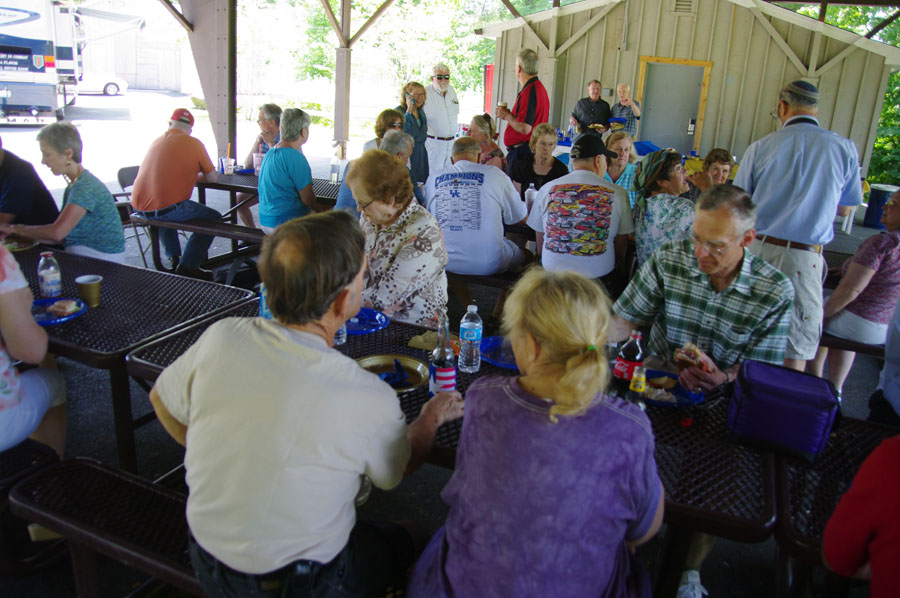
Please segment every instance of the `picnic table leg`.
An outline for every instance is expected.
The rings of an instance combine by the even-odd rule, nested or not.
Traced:
[[[112,392],[113,410],[119,465],[121,469],[133,473],[137,473],[136,452],[134,438],[134,431],[130,398],[130,388],[129,379],[124,362],[110,369],[110,376]]]
[[[98,571],[96,553],[82,545],[68,541],[72,564],[73,575],[75,583],[76,595],[80,598],[93,598],[99,595]]]
[[[690,546],[692,534],[690,530],[668,523],[658,558],[656,581],[654,585],[654,598],[670,598],[676,595]]]

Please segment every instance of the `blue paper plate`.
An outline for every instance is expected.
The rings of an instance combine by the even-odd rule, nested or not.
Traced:
[[[38,324],[42,326],[48,326],[63,323],[73,319],[85,313],[87,309],[86,304],[79,299],[59,297],[60,298],[45,298],[34,300],[32,308],[32,314]],[[79,307],[79,310],[66,316],[57,317],[46,311],[49,306],[56,302],[65,299],[75,300]]]
[[[703,402],[705,398],[704,392],[693,393],[688,391],[679,384],[669,391],[676,398],[676,403],[656,401],[647,398],[643,399],[647,404],[665,407],[688,406],[699,404]],[[646,377],[648,381],[653,378],[657,378],[663,376],[677,379],[678,375],[670,372],[655,370],[646,370]],[[647,386],[649,387],[649,381]]]
[[[240,169],[235,169],[234,172],[236,174],[254,174],[254,169],[252,168],[242,168]]]
[[[499,367],[518,371],[513,352],[509,343],[505,343],[505,337],[499,336],[491,336],[487,337],[483,337],[480,346],[482,359],[488,363]]]
[[[609,119],[610,124],[611,123],[623,123],[623,124],[627,122],[627,119],[622,117],[613,117]]]
[[[361,335],[371,333],[384,328],[388,326],[390,321],[386,315],[376,310],[369,308],[361,308],[358,314],[346,322],[347,335]]]

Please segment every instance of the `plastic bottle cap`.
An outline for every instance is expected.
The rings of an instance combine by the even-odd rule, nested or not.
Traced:
[[[477,305],[470,305],[467,307],[467,311],[470,313],[477,313],[478,309]]]

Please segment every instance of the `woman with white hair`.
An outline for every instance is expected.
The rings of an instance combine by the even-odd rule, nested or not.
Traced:
[[[37,135],[42,155],[42,163],[48,167],[54,175],[61,175],[68,182],[64,192],[62,209],[55,221],[49,224],[31,226],[20,224],[0,225],[0,234],[13,234],[47,243],[63,243],[67,252],[123,263],[125,247],[122,223],[112,195],[104,183],[82,166],[82,141],[76,127],[65,121],[44,126]]]
[[[280,124],[281,141],[267,153],[261,167],[258,184],[260,228],[267,234],[286,221],[309,214],[311,211],[320,212],[330,208],[319,204],[312,188],[312,178],[310,166],[300,147],[309,139],[309,127],[311,120],[308,114],[302,110],[290,108],[283,111]]]

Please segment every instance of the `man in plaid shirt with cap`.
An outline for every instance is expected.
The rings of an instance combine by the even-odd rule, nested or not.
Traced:
[[[781,365],[784,357],[794,296],[793,285],[785,275],[746,249],[755,239],[756,208],[745,191],[739,187],[724,184],[711,186],[698,198],[691,238],[663,244],[642,267],[613,307],[616,316],[610,328],[609,340],[624,340],[631,329],[651,325],[648,351],[671,363],[674,350],[691,341],[700,348],[707,371],[698,367],[688,367],[680,372],[679,381],[683,388],[709,390],[734,380],[743,360],[750,359]],[[677,598],[701,598],[707,594],[700,582],[699,568],[715,543],[715,536],[697,533],[692,536]]]

